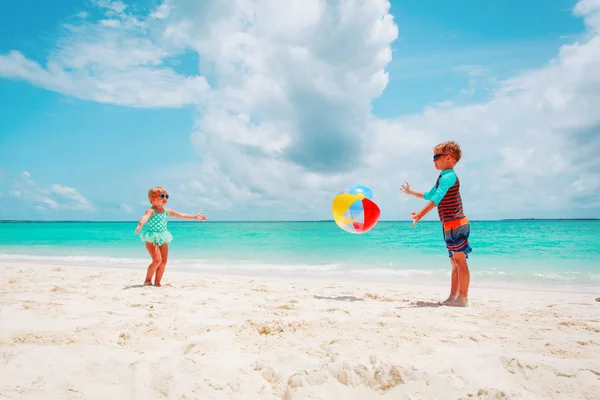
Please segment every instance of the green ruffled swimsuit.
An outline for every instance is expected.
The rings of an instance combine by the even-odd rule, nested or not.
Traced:
[[[144,232],[140,233],[140,237],[143,242],[157,243],[160,246],[173,240],[171,233],[167,230],[168,212],[158,213],[155,209],[153,214],[148,220],[145,226]]]

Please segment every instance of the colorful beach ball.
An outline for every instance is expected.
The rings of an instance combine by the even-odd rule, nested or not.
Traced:
[[[344,230],[351,233],[359,234],[367,232],[373,228],[379,220],[380,214],[380,210],[376,203],[371,200],[373,195],[372,191],[367,187],[359,185],[354,185],[342,191],[333,199],[332,206],[332,212],[334,220],[339,227]]]

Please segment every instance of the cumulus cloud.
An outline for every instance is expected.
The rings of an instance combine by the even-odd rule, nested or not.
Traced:
[[[192,136],[192,142],[203,155],[204,162],[197,174],[200,178],[184,185],[182,192],[204,204],[210,204],[218,209],[233,210],[248,205],[272,209],[279,213],[314,212],[344,181],[343,174],[360,171],[368,157],[368,143],[372,140],[370,104],[384,89],[389,79],[385,67],[391,59],[391,45],[398,33],[386,1],[330,3],[318,1],[292,1],[284,8],[271,1],[237,1],[235,7],[222,7],[218,2],[198,4],[188,1],[169,1],[171,23],[166,36],[196,51],[219,83],[212,91],[212,101],[205,107]]]
[[[127,213],[131,213],[132,211],[132,207],[126,204],[121,204],[120,207]]]
[[[66,34],[57,44],[44,66],[30,59],[17,50],[13,50],[4,55],[0,55],[0,76],[8,78],[26,80],[37,86],[86,100],[130,106],[143,107],[174,107],[190,104],[197,104],[206,97],[209,88],[204,77],[198,76],[185,77],[178,74],[164,63],[175,54],[156,44],[152,39],[149,25],[144,20],[126,11],[126,5],[118,1],[96,1],[97,5],[106,10],[106,18],[96,22],[88,22],[84,20],[77,24],[67,24],[63,26]]]
[[[236,0],[226,3],[218,1],[167,0],[145,14],[132,13],[123,1],[96,0],[106,14],[99,20],[66,26],[67,36],[59,42],[44,67],[16,50],[0,56],[0,76],[27,80],[36,85],[84,99],[133,106],[197,106],[198,117],[190,138],[203,160],[193,171],[177,171],[183,179],[170,178],[187,204],[206,206],[224,214],[242,207],[267,209],[275,219],[301,214],[309,218],[328,218],[331,196],[344,186],[359,183],[373,187],[385,218],[403,218],[421,206],[398,194],[399,183],[407,179],[415,188],[429,189],[437,175],[430,158],[433,145],[444,140],[458,140],[465,155],[457,167],[469,216],[477,218],[549,215],[558,210],[571,213],[578,209],[598,214],[600,126],[600,0],[580,0],[572,12],[585,20],[587,31],[578,41],[562,46],[546,66],[498,82],[489,101],[463,106],[447,101],[426,108],[422,113],[384,120],[371,114],[371,102],[386,89],[389,79],[386,69],[392,57],[391,45],[399,33],[387,0],[328,2],[313,0],[289,0],[283,8],[278,0]],[[198,76],[178,75],[167,62],[186,52],[195,52],[200,59]],[[482,77],[492,80],[478,65],[463,66],[470,79],[464,93],[472,91]]]
[[[80,194],[79,194],[75,188],[64,186],[58,184],[54,184],[50,186],[53,192],[53,193],[61,197],[64,201],[62,204],[65,208],[73,210],[80,210],[91,211],[95,209],[92,204]]]
[[[223,99],[216,118],[210,109],[193,135],[193,143],[205,153],[206,160],[200,174],[204,182],[218,183],[187,188],[187,193],[197,191],[199,200],[212,199],[222,205],[248,203],[269,206],[274,200],[293,209],[326,218],[331,195],[346,184],[363,183],[372,185],[384,205],[384,217],[403,217],[392,210],[400,210],[398,186],[406,178],[421,189],[428,189],[436,177],[430,158],[433,145],[446,140],[459,140],[466,155],[458,167],[470,215],[491,218],[498,216],[526,216],[579,206],[578,201],[596,201],[600,192],[597,182],[599,160],[593,155],[600,150],[600,115],[596,111],[600,101],[600,38],[597,31],[599,0],[580,2],[574,12],[585,19],[590,34],[580,41],[561,47],[557,56],[547,66],[498,83],[500,87],[488,102],[465,106],[442,105],[428,108],[422,113],[385,121],[370,116],[368,103],[381,92],[387,82],[385,68],[396,30],[384,2],[372,2],[358,12],[355,4],[336,10],[321,9],[322,14],[300,13],[295,23],[304,28],[284,33],[259,18],[237,18],[251,23],[235,25],[235,15],[214,22],[228,27],[227,32],[206,29],[186,35],[196,41],[199,53],[219,54],[216,73],[235,88],[217,88]],[[245,37],[235,58],[224,55],[219,45],[230,51],[239,36]],[[466,90],[471,90],[483,69],[470,65],[466,70],[472,79]],[[293,11],[276,8],[277,20],[287,20]],[[341,20],[356,28],[348,39]],[[228,78],[234,71],[246,77],[242,83]],[[319,24],[325,24],[331,33],[318,42],[315,37],[326,30]],[[249,83],[258,76],[263,88],[277,88],[261,90]],[[285,49],[302,49],[302,57],[294,58],[294,53]],[[231,104],[229,116],[223,112],[224,104]],[[267,50],[273,46],[278,49],[276,58]],[[349,44],[333,51],[338,43]],[[270,129],[276,120],[281,126]]]
[[[65,211],[95,211],[94,205],[83,196],[74,188],[57,184],[53,184],[48,187],[42,187],[35,182],[29,172],[25,171],[13,182],[13,189],[9,190],[9,196],[17,200],[20,204],[24,204],[38,211],[58,210]]]
[[[584,17],[589,30],[589,36],[579,42],[562,46],[556,58],[545,67],[513,78],[505,82],[488,103],[470,106],[428,110],[421,115],[400,118],[393,122],[397,129],[410,128],[415,136],[432,134],[432,142],[453,138],[459,140],[465,149],[465,176],[473,189],[466,188],[468,194],[483,212],[484,206],[491,207],[490,214],[502,210],[502,205],[509,205],[517,210],[544,209],[548,210],[581,206],[580,201],[591,201],[597,204],[600,188],[597,184],[600,159],[593,155],[600,151],[600,115],[596,111],[600,103],[600,35],[598,37],[600,0],[580,2],[574,12]],[[383,139],[380,143],[388,143],[388,139]],[[582,198],[582,191],[588,196]]]

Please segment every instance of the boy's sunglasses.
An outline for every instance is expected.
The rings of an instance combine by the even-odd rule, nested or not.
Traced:
[[[448,154],[436,154],[433,156],[433,160],[435,161],[441,158],[443,156]]]
[[[165,199],[163,198],[169,199],[169,195],[167,194],[162,194],[161,192],[160,197],[161,199]]]

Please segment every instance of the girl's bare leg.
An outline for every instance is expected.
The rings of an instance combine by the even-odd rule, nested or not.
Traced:
[[[148,268],[144,284],[143,286],[152,285],[152,278],[155,273],[160,265],[162,261],[161,251],[160,253],[159,247],[156,243],[152,243],[146,242],[146,248],[152,259],[152,261]]]
[[[168,244],[164,243],[160,248],[161,262],[156,270],[156,275],[154,285],[158,287],[162,286],[161,285],[161,280],[163,275],[166,268],[167,261],[168,257]]]

